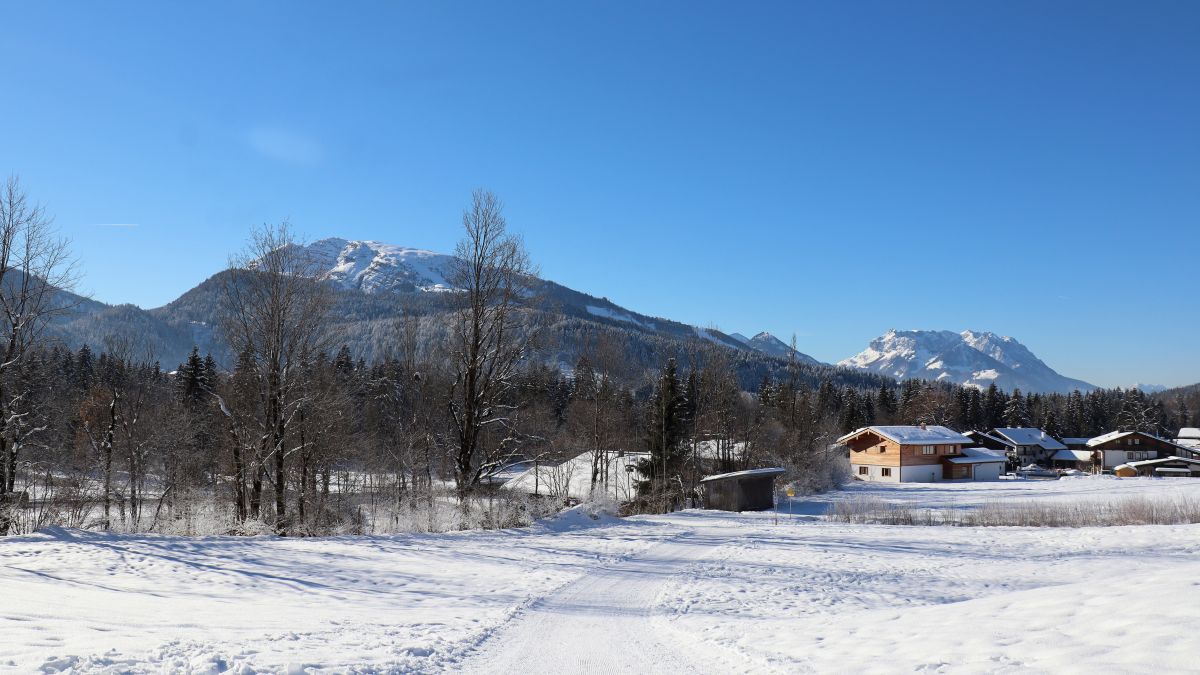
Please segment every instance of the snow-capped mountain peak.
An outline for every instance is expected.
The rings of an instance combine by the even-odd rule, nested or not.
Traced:
[[[1027,348],[1014,338],[985,331],[965,330],[961,332],[920,330],[902,331],[892,329],[875,339],[860,353],[842,361],[837,365],[875,372],[901,379],[924,379],[954,382],[983,388],[993,383],[1002,388],[1038,392],[1065,392],[1077,389],[1085,391],[1095,388],[1087,383],[1062,376],[1039,359]]]
[[[452,272],[454,257],[425,250],[398,246],[367,240],[348,240],[340,238],[326,238],[307,245],[304,250],[312,257],[312,262],[327,278],[346,288],[355,288],[367,293],[403,291],[421,291],[438,292],[455,290],[448,279]]]

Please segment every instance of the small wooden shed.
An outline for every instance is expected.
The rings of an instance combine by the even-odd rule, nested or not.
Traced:
[[[712,510],[739,511],[757,511],[768,510],[774,507],[774,479],[784,473],[785,469],[775,467],[754,469],[708,476],[700,480],[704,494],[704,508]]]

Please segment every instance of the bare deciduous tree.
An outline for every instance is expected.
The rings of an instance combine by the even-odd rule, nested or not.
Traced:
[[[490,457],[500,455],[500,446],[480,449],[480,438],[487,427],[509,430],[517,371],[528,352],[532,334],[528,315],[521,311],[521,303],[530,294],[537,272],[531,262],[520,237],[508,232],[500,200],[488,190],[475,190],[472,205],[463,215],[465,236],[456,247],[456,262],[450,280],[459,293],[460,306],[453,315],[451,333],[451,357],[454,376],[449,399],[449,412],[456,434],[455,475],[460,497],[476,484]],[[482,450],[487,455],[480,460],[477,456]]]
[[[242,255],[234,258],[224,279],[223,296],[223,331],[233,351],[243,356],[243,363],[252,369],[257,409],[254,415],[230,418],[255,421],[259,437],[254,463],[251,518],[260,516],[253,507],[260,505],[263,479],[273,480],[275,503],[275,527],[278,532],[287,531],[286,466],[288,431],[301,407],[303,362],[326,348],[328,340],[326,321],[332,299],[331,291],[304,247],[297,243],[287,222],[276,226],[265,226],[254,231]]]
[[[9,377],[36,345],[44,340],[44,329],[49,321],[71,310],[74,306],[59,290],[72,290],[76,279],[74,263],[69,257],[67,241],[57,236],[43,207],[29,202],[16,177],[9,177],[0,196],[0,536],[9,531],[7,505],[14,494],[18,458],[23,446],[31,436],[45,429],[45,425],[38,422],[38,416],[22,409],[22,401],[28,393],[17,378]]]

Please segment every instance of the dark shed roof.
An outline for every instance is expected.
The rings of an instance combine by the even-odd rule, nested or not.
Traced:
[[[786,469],[775,467],[773,468],[763,468],[732,472],[707,476],[701,479],[701,482],[745,477],[764,476],[776,476],[784,474]]]

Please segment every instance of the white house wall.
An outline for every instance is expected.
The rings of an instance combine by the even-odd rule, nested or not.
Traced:
[[[1129,450],[1102,450],[1103,469],[1112,469],[1119,465],[1133,461],[1138,461],[1157,458],[1158,454],[1153,449],[1128,451]]]
[[[935,482],[941,480],[943,470],[941,464],[935,465],[918,465],[903,467],[900,470],[900,482]]]
[[[943,481],[943,468],[941,464],[936,465],[919,465],[896,467],[891,467],[892,476],[882,476],[882,469],[887,467],[868,465],[852,465],[852,473],[858,479],[871,482],[903,482],[926,483]],[[992,481],[999,480],[1004,468],[1004,462],[985,462],[973,465],[973,480],[982,481]],[[859,473],[859,467],[866,467],[869,471],[865,475]]]
[[[992,481],[999,480],[1003,470],[1004,464],[1000,462],[990,462],[986,463],[974,464],[974,480],[979,481]]]
[[[864,464],[862,465],[852,465],[852,472],[855,477],[861,480],[872,482],[886,482],[891,483],[900,482],[900,470],[896,467],[884,467]],[[886,468],[891,468],[891,476],[882,476],[882,470]],[[869,472],[865,475],[859,473],[861,467],[866,467]]]

